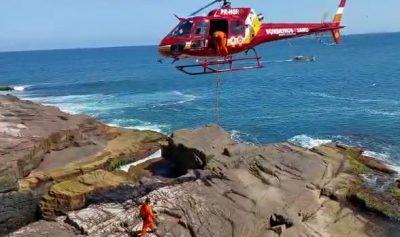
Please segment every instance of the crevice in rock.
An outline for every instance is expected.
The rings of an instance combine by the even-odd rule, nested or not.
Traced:
[[[258,172],[260,172],[260,171],[265,173],[266,174],[276,178],[278,181],[279,182],[281,181],[280,178],[274,170],[265,166],[266,165],[263,165],[258,162],[255,163],[256,167],[250,170],[253,171],[257,172],[257,175],[257,176],[261,176],[260,175]]]
[[[301,181],[305,179],[300,175],[299,175],[292,171],[285,169],[282,167],[278,165],[275,165],[275,167],[279,170],[292,176],[292,178],[293,178],[297,180],[301,180]]]
[[[293,226],[294,224],[292,220],[288,217],[287,216],[275,213],[273,214],[272,214],[269,221],[270,227],[274,227],[282,225],[285,225],[286,228],[289,228]]]
[[[139,199],[148,194],[159,189],[166,187],[171,187],[185,183],[194,181],[199,180],[204,180],[221,179],[221,177],[213,174],[209,174],[199,177],[188,175],[179,177],[175,179],[164,182],[159,182],[155,181],[147,183],[140,183],[136,185],[127,185],[119,186],[113,189],[104,191],[99,191],[90,195],[87,199],[87,204],[99,204],[107,202],[123,203],[128,200],[133,199],[137,204],[141,204],[140,203]]]

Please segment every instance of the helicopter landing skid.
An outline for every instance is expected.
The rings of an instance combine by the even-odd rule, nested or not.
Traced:
[[[231,56],[225,57],[227,58],[211,61],[205,60],[201,62],[196,64],[192,64],[176,66],[177,69],[182,72],[189,75],[196,75],[211,74],[238,71],[254,69],[263,68],[261,61],[260,62],[261,57],[259,57],[254,49],[252,49],[256,55],[250,57],[234,58]],[[244,66],[234,66],[239,62],[253,62],[254,60],[254,65]],[[194,70],[188,70],[192,68]],[[200,70],[195,71],[199,68]]]

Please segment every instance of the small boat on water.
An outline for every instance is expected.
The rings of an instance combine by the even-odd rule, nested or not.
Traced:
[[[292,61],[299,62],[314,62],[316,61],[316,57],[314,56],[296,56],[292,58]]]

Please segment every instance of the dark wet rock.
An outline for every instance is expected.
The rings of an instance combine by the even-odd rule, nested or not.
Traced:
[[[392,184],[390,188],[390,192],[393,198],[399,201],[400,204],[400,181],[398,180],[393,184]]]
[[[384,161],[378,160],[374,158],[362,155],[358,157],[357,160],[365,165],[370,168],[384,173],[391,174],[396,174],[397,172],[386,163]]]
[[[15,165],[14,167],[13,162],[5,162],[1,164],[0,169],[0,193],[19,190],[18,189],[18,178],[16,172]]]
[[[15,90],[11,87],[7,86],[0,86],[0,91],[10,91]]]
[[[400,222],[400,204],[399,200],[394,199],[389,195],[384,194],[386,193],[380,193],[373,190],[362,187],[358,187],[351,190],[348,195],[348,200],[359,207],[375,212],[388,218]]]
[[[21,192],[11,191],[13,192],[0,193],[0,235],[4,235],[4,234],[9,232],[15,230],[15,227],[20,227],[30,223],[31,222],[37,220],[39,214],[39,210],[37,204],[40,198],[40,194],[36,192],[30,191],[25,191]]]
[[[189,130],[181,130],[174,132],[168,140],[168,145],[163,147],[162,156],[170,160],[175,163],[178,171],[184,173],[189,169],[203,169],[213,158],[214,154],[222,154],[227,152],[226,147],[235,143],[229,138],[229,134],[220,127],[213,125],[207,125],[202,129],[198,129],[193,131]]]

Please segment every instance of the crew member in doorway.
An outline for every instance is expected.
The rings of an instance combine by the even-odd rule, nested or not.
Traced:
[[[217,31],[213,33],[213,39],[216,47],[217,53],[218,54],[226,57],[228,55],[227,42],[227,36],[225,32],[221,31]]]

